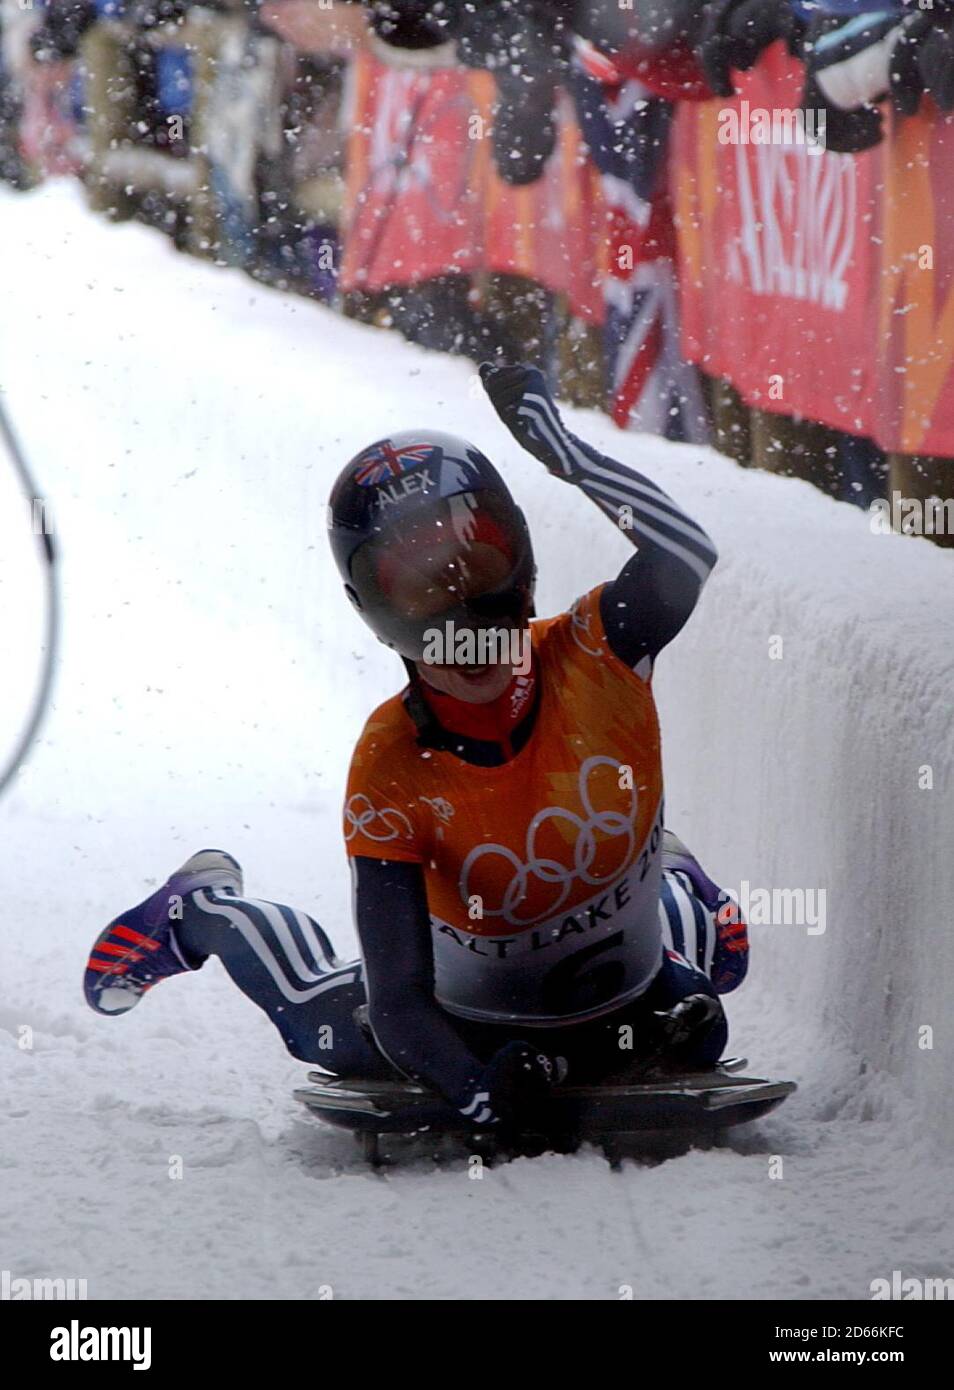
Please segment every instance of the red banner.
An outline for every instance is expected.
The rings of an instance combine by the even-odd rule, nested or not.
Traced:
[[[524,275],[568,296],[574,314],[594,322],[603,319],[602,263],[605,259],[606,217],[596,171],[587,157],[567,104],[561,108],[560,137],[542,178],[524,188],[512,188],[499,179],[493,165],[490,138],[493,85],[489,74],[457,67],[420,69],[387,66],[365,51],[354,61],[353,110],[349,137],[342,288],[375,291],[451,273],[487,270]]]
[[[774,114],[798,105],[804,71],[779,45],[770,50],[752,73],[734,75],[741,88],[736,98],[679,106],[672,166],[679,241],[685,354],[708,373],[729,379],[749,405],[785,414],[798,414],[851,433],[870,436],[887,451],[954,455],[954,124],[930,111],[892,126],[886,111],[886,140],[860,155],[840,155],[775,138],[758,144]]]

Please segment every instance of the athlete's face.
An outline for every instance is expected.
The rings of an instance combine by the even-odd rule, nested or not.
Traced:
[[[504,693],[514,676],[515,668],[511,662],[499,662],[480,666],[465,666],[458,664],[415,663],[417,671],[422,680],[438,691],[467,703],[481,704],[491,702]]]
[[[435,633],[444,634],[444,614],[493,591],[506,582],[512,571],[512,558],[496,544],[471,538],[465,541],[457,534],[447,534],[449,526],[423,539],[412,530],[405,541],[392,544],[379,567],[379,577],[388,594],[390,605],[404,616],[417,621],[430,620]],[[514,676],[514,664],[500,659],[490,663],[440,663],[432,661],[415,663],[422,679],[435,690],[468,703],[480,704],[492,702],[506,690]]]
[[[512,562],[496,546],[475,541],[464,547],[452,537],[437,543],[432,541],[427,547],[411,544],[393,545],[380,569],[386,573],[386,586],[390,601],[399,612],[411,619],[440,618],[444,611],[493,590],[508,578]]]

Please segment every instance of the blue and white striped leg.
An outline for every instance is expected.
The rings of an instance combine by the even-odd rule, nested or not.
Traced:
[[[357,1021],[356,1011],[367,1002],[361,961],[339,961],[326,934],[310,915],[282,904],[247,898],[226,890],[201,889],[186,899],[177,933],[184,948],[195,956],[217,955],[236,985],[272,1019],[292,1055],[339,1075],[376,1079],[394,1076],[394,1072]]]

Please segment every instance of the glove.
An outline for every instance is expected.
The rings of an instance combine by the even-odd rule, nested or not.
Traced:
[[[525,364],[499,366],[484,362],[479,369],[483,385],[500,419],[520,445],[540,461],[554,475],[566,481],[575,482],[579,475],[572,457],[573,439],[564,426],[543,375],[537,368]]]
[[[719,1000],[705,994],[700,993],[687,996],[670,1009],[656,1012],[657,1027],[667,1049],[674,1050],[695,1039],[696,1035],[706,1033],[723,1016],[724,1010]]]
[[[924,81],[918,62],[918,54],[922,39],[932,27],[932,16],[925,13],[915,15],[905,20],[891,54],[889,65],[890,88],[893,106],[900,115],[909,116],[916,114],[924,91]]]
[[[572,51],[571,20],[575,5],[564,0],[497,0],[494,4],[455,1],[460,20],[456,27],[458,59],[467,67],[499,72],[503,68],[520,77],[530,75],[535,71],[547,71],[554,77],[566,72]]]
[[[798,25],[787,0],[714,0],[705,9],[700,35],[696,45],[695,52],[707,81],[714,94],[724,97],[732,96],[735,90],[730,75],[730,69],[750,70],[763,50],[779,39],[785,39],[790,45]]]
[[[497,100],[493,112],[492,141],[495,167],[502,180],[512,186],[523,186],[534,182],[540,178],[555,147],[557,135],[556,114],[556,87],[545,73],[535,73],[528,79],[502,70],[496,73]]]
[[[454,35],[459,19],[456,4],[441,3],[441,0],[366,0],[371,28],[380,40],[392,47],[408,50],[418,50],[437,46]]]
[[[848,112],[878,102],[886,96],[890,87],[890,57],[904,27],[895,11],[868,14],[859,29],[859,16],[849,20],[826,16],[819,26],[813,26],[804,53],[808,72],[815,80],[828,106]]]
[[[654,1011],[645,1034],[640,1043],[639,1051],[628,1071],[631,1080],[643,1077],[659,1066],[684,1065],[687,1058],[696,1059],[710,1031],[725,1019],[722,1003],[716,998],[700,993],[687,996],[667,1010]]]
[[[954,32],[951,27],[954,16],[949,9],[939,7],[928,13],[918,13],[905,20],[891,56],[891,95],[896,110],[902,115],[911,116],[917,112],[923,94],[927,91],[941,111],[946,113],[954,109]]]
[[[558,1064],[563,1059],[552,1060],[522,1041],[511,1041],[499,1050],[486,1065],[471,1093],[459,1099],[458,1110],[476,1128],[510,1128],[520,1119],[529,1116],[545,1102],[558,1071]]]
[[[857,153],[876,146],[882,138],[882,119],[880,110],[873,106],[862,106],[852,111],[844,111],[834,105],[828,106],[814,76],[809,73],[800,103],[804,110],[825,110],[824,143],[826,150],[837,153]]]
[[[918,65],[925,89],[941,111],[947,113],[954,109],[954,34],[950,28],[935,23],[923,37],[917,50]]]
[[[570,38],[562,13],[547,0],[506,0],[496,5],[465,8],[457,46],[458,55],[466,67],[485,68],[494,74],[496,89],[492,134],[495,167],[502,180],[512,186],[522,186],[539,180],[555,146],[557,135],[556,112],[557,85],[569,70]]]

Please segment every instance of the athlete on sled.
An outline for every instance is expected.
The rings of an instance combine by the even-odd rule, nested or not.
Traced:
[[[219,956],[236,985],[270,1016],[292,1054],[337,1076],[377,1081],[404,1075],[437,1093],[473,1127],[514,1126],[559,1083],[587,1084],[624,1076],[641,1056],[697,1072],[715,1066],[728,1034],[720,996],[740,984],[748,964],[745,924],[685,847],[664,828],[660,737],[651,684],[655,658],[690,616],[717,555],[705,531],[652,481],[597,452],[565,429],[540,373],[530,367],[483,367],[481,376],[492,403],[513,436],[555,476],[585,493],[638,548],[620,572],[553,619],[534,619],[534,558],[525,519],[496,469],[475,446],[451,435],[424,430],[400,433],[368,446],[346,466],[331,491],[329,537],[350,601],[375,634],[403,658],[409,683],[371,715],[354,751],[344,809],[344,836],[353,871],[361,960],[342,963],[318,923],[299,909],[246,897],[239,865],[224,851],[200,851],[144,902],[117,917],[97,938],[86,971],[86,998],[102,1014],[126,1012],[155,982]]]

